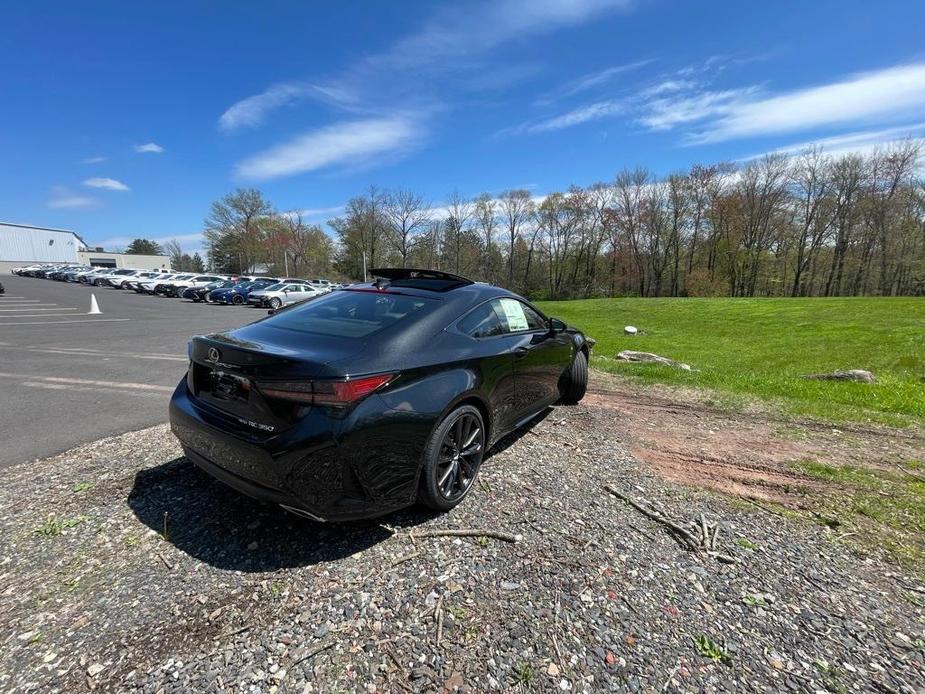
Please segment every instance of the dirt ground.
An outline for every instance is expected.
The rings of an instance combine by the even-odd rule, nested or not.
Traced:
[[[887,472],[900,472],[905,461],[925,459],[925,432],[852,424],[835,426],[810,422],[799,422],[758,407],[743,411],[729,411],[707,404],[704,394],[649,385],[642,386],[597,371],[585,403],[614,411],[616,428],[623,434],[621,438],[635,457],[647,463],[668,480],[758,501],[769,501],[794,509],[817,508],[819,501],[838,491],[838,486],[810,478],[800,471],[797,464],[807,461]]]

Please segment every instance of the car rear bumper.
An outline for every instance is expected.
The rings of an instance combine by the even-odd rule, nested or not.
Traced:
[[[170,403],[170,429],[179,440],[188,459],[215,478],[250,497],[282,506],[291,511],[321,521],[346,521],[380,516],[412,504],[416,497],[419,454],[397,460],[376,453],[371,445],[376,438],[382,444],[383,430],[391,430],[395,423],[387,423],[373,431],[338,431],[344,420],[331,420],[320,411],[308,416],[284,434],[248,433],[249,427],[232,416],[217,411],[192,395],[185,379],[176,388]],[[417,451],[424,444],[410,445],[396,436],[394,451]]]

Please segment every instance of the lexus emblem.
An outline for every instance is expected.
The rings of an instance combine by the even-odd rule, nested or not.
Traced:
[[[218,362],[221,356],[219,350],[213,347],[208,349],[208,360],[214,363]]]

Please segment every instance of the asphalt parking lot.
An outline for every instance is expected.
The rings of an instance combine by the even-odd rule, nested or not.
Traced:
[[[31,278],[3,276],[6,295],[0,295],[0,442],[0,468],[51,455],[79,444],[166,421],[169,395],[186,370],[186,344],[191,336],[239,326],[264,316],[266,312],[247,307],[205,305],[124,291]],[[96,295],[102,315],[88,315],[91,293]]]

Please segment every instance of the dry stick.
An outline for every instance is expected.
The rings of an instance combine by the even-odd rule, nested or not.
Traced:
[[[920,481],[925,482],[925,476],[922,475],[910,469],[903,466],[899,466],[902,471],[908,475]]]
[[[291,668],[309,659],[322,652],[331,648],[335,645],[335,641],[332,639],[317,646],[313,649],[289,665],[290,669]]]
[[[680,662],[677,662],[673,669],[669,673],[661,689],[661,692],[666,692],[673,678],[679,671],[681,666]]]
[[[689,531],[672,521],[654,512],[647,509],[615,488],[610,485],[604,485],[604,489],[608,492],[627,503],[647,517],[668,527],[684,538],[692,549],[696,549],[700,544]]]
[[[433,537],[487,537],[510,543],[516,543],[522,539],[522,535],[514,535],[488,529],[437,529],[415,533],[408,533],[412,540]]]
[[[164,557],[162,553],[158,553],[158,555],[157,555],[167,568],[171,571],[175,568],[173,564],[172,564]]]
[[[443,606],[444,595],[441,594],[436,607],[436,619],[437,623],[436,642],[436,646],[439,650],[442,641],[444,617]]]

